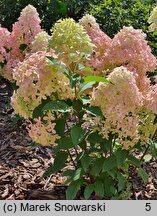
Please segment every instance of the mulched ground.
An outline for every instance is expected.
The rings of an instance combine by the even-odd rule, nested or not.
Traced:
[[[15,115],[12,109],[8,106],[12,93],[10,89],[9,83],[2,79],[0,82],[0,200],[9,199],[13,199],[26,200],[30,199],[43,200],[49,199],[50,200],[57,200],[65,199],[65,191],[66,187],[63,185],[64,179],[60,173],[44,178],[43,175],[44,171],[53,163],[53,147],[33,146],[31,144],[31,140],[28,135],[25,122],[18,124],[14,124],[13,121]],[[140,178],[132,172],[130,182],[132,182],[132,186],[130,199],[145,199],[149,200],[153,199],[157,200],[157,160],[155,161],[151,161],[151,163],[143,164],[143,168],[146,170],[149,175],[149,179],[148,184],[144,185]],[[83,199],[81,193],[79,193],[76,199]],[[100,198],[92,195],[91,199],[98,199]]]

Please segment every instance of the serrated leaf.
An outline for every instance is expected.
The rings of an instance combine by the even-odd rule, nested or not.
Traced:
[[[51,110],[61,112],[63,113],[70,112],[70,107],[63,101],[52,101],[48,102],[43,108],[42,111],[49,110]]]
[[[78,192],[79,191],[82,184],[82,181],[80,180],[76,180],[78,181],[73,181],[68,187],[66,191],[66,199],[69,200],[73,200],[76,196]]]
[[[49,167],[45,173],[42,175],[45,177],[49,176],[54,173],[55,173],[60,170],[65,166],[65,163],[68,157],[68,153],[64,152],[61,152],[57,153],[55,157],[54,164],[50,167]]]
[[[148,179],[148,175],[144,169],[140,168],[138,168],[138,176],[141,177],[145,184],[146,182],[147,184]]]
[[[83,78],[83,81],[86,82],[102,82],[110,84],[109,83],[111,84],[111,82],[103,77],[97,76],[85,76],[87,77]]]
[[[88,184],[90,185],[87,185],[84,191],[84,196],[86,200],[90,198],[91,195],[94,191],[94,185],[92,184]]]
[[[103,165],[103,171],[105,171],[103,172],[108,171],[116,167],[117,165],[117,163],[115,155],[110,155],[112,156],[107,157],[104,162]]]
[[[77,125],[76,125],[72,127],[70,132],[73,144],[76,145],[77,145],[82,142],[83,139],[85,138],[86,130]]]
[[[94,190],[96,194],[97,195],[102,198],[104,195],[104,184],[99,180],[97,180],[94,184]]]

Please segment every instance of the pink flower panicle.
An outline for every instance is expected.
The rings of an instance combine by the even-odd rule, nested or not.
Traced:
[[[41,22],[38,14],[36,10],[37,9],[30,5],[27,5],[22,11],[20,16],[15,24],[13,24],[13,28],[11,36],[11,47],[15,47],[14,46],[18,48],[21,44],[25,44],[29,46],[34,39],[37,34],[42,31],[40,26],[40,22]]]
[[[18,21],[13,24],[12,32],[10,34],[6,29],[0,28],[0,32],[2,39],[0,40],[2,40],[0,44],[0,60],[4,61],[5,58],[6,62],[3,69],[3,74],[7,79],[12,80],[13,78],[12,76],[13,70],[16,66],[18,62],[23,60],[28,52],[30,51],[32,44],[31,44],[37,34],[42,31],[41,27],[40,26],[40,19],[38,14],[36,10],[33,6],[29,5],[23,9],[19,18],[18,17]],[[5,50],[4,48],[4,44],[7,49],[8,49],[6,54],[6,48]],[[3,55],[2,57],[1,55],[2,53]]]
[[[111,48],[111,42],[112,42],[111,38],[104,33],[100,28],[95,19],[93,16],[87,14],[81,19],[80,19],[79,23],[83,26],[90,37],[90,40],[91,38],[93,44],[96,46],[93,55],[92,54],[91,59],[90,63],[95,69],[95,74],[100,73],[101,73],[102,67],[103,66],[104,68],[104,59],[106,59],[108,52]]]
[[[146,72],[153,72],[155,69],[157,65],[157,60],[153,54],[152,55],[151,50],[147,43],[145,39],[146,35],[142,32],[142,30],[137,29],[137,30],[132,27],[122,27],[124,28],[120,30],[120,32],[115,35],[112,41],[112,46],[110,59],[113,64],[126,66],[129,70],[133,71],[136,76],[136,72],[140,77],[146,75]]]

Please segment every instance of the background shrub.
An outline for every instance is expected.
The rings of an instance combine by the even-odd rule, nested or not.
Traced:
[[[132,26],[136,29],[142,29],[147,35],[147,39],[153,49],[154,54],[157,54],[157,50],[156,52],[154,48],[156,48],[155,43],[155,35],[149,32],[148,29],[149,24],[148,23],[148,19],[152,10],[152,9],[156,4],[156,0],[109,0],[101,1],[97,0],[94,4],[90,4],[89,14],[90,14],[94,16],[104,32],[111,37],[112,37],[124,26]]]
[[[95,1],[83,0],[26,0],[28,1],[22,0],[13,0],[15,1],[9,0],[0,0],[0,24],[4,27],[8,28],[10,31],[12,27],[12,25],[17,19],[20,15],[21,10],[29,4],[33,5],[37,10],[39,14],[42,21],[41,25],[46,31],[50,30],[52,26],[58,19],[68,17],[74,18],[76,20],[80,19],[85,12],[86,11],[88,11],[89,7],[90,4],[94,2]]]
[[[88,13],[94,16],[104,32],[112,38],[123,26],[132,26],[136,29],[142,29],[147,35],[147,39],[152,49],[154,54],[157,55],[156,47],[157,49],[156,41],[157,33],[151,33],[147,30],[149,25],[147,21],[153,8],[156,4],[156,0],[26,0],[28,1],[22,0],[0,0],[0,23],[2,27],[7,27],[10,31],[13,23],[18,20],[17,19],[20,15],[20,11],[29,4],[33,5],[37,10],[39,14],[42,21],[41,25],[43,29],[50,33],[50,30],[52,26],[58,19],[63,18],[70,17],[78,21],[84,14]]]

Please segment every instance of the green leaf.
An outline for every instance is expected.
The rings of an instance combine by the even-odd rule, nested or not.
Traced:
[[[34,109],[32,117],[34,118],[38,118],[39,116],[42,117],[44,116],[43,109],[44,106],[48,103],[49,103],[50,100],[48,99],[46,100],[42,100],[41,104],[37,107]]]
[[[111,177],[107,176],[105,176],[104,181],[105,195],[110,197],[116,194],[116,190],[114,186],[114,181]]]
[[[51,64],[56,65],[60,65],[60,63],[54,58],[47,56],[46,57],[47,59]]]
[[[117,165],[119,169],[123,164],[127,157],[129,153],[128,151],[123,149],[124,150],[118,149],[115,153],[116,158],[117,162]]]
[[[79,91],[80,93],[83,92],[88,89],[92,88],[93,86],[96,82],[90,82],[86,83],[81,83],[79,87]]]
[[[60,175],[64,176],[68,176],[72,178],[73,178],[76,171],[74,170],[67,170],[65,171]]]
[[[52,101],[48,102],[43,108],[42,111],[49,110],[51,110],[61,112],[63,113],[70,112],[70,107],[63,101]]]
[[[63,137],[59,139],[57,149],[62,150],[68,150],[74,147],[74,145],[73,145],[71,137]]]
[[[81,76],[78,74],[73,74],[75,75],[71,75],[70,80],[70,85],[72,89],[81,79]]]
[[[94,190],[96,194],[97,195],[102,198],[104,195],[104,184],[99,180],[97,180],[94,184]]]
[[[138,168],[138,176],[141,177],[145,184],[146,182],[147,184],[148,179],[148,175],[144,169],[140,168]]]
[[[104,173],[106,171],[108,171],[116,167],[117,166],[117,162],[116,157],[115,155],[110,155],[112,156],[107,157],[104,162],[103,165],[103,169]]]
[[[91,162],[91,158],[86,154],[84,154],[81,159],[81,164],[85,172],[87,171]]]
[[[101,107],[95,106],[91,106],[89,107],[85,107],[85,110],[91,114],[92,115],[98,117],[103,117],[103,114],[100,108]]]
[[[114,180],[116,178],[117,174],[117,169],[114,169],[107,171],[108,175],[112,177]]]
[[[64,176],[67,176],[67,178],[65,182],[63,183],[66,185],[70,185],[68,184],[72,182],[76,171],[74,170],[67,170],[65,171],[60,175]]]
[[[111,149],[109,148],[111,148],[114,135],[113,134],[109,134],[109,138],[107,139],[104,138],[103,142],[99,144],[101,145],[101,148],[102,150],[107,151]]]
[[[24,118],[17,114],[11,118],[11,121],[13,125],[15,125],[19,122],[22,122]]]
[[[85,138],[86,130],[77,125],[76,125],[72,127],[70,132],[73,144],[76,145],[77,145],[82,142],[83,139]]]
[[[20,44],[19,50],[20,49],[22,51],[23,51],[29,46],[26,44]]]
[[[82,109],[83,105],[80,100],[78,100],[74,99],[72,105],[75,115],[78,115],[78,110],[79,112],[79,117],[82,118],[84,113],[84,110]]]
[[[83,81],[86,82],[102,82],[110,84],[109,83],[111,84],[111,82],[103,77],[97,76],[85,76],[87,77],[83,78]]]
[[[65,166],[65,163],[68,157],[68,153],[64,152],[60,152],[58,153],[57,153],[55,157],[54,164],[50,167],[48,168],[46,172],[45,172],[43,176],[45,177],[49,176],[54,173],[55,173],[60,170]]]
[[[84,106],[85,105],[86,105],[90,103],[90,98],[87,96],[83,96],[79,98]]]
[[[157,116],[156,114],[153,124],[156,124],[157,122]]]
[[[140,160],[138,160],[135,156],[131,155],[128,156],[128,161],[129,163],[138,167],[140,166]]]
[[[120,191],[124,189],[125,176],[119,172],[117,173],[118,185],[118,191]]]
[[[75,181],[81,178],[82,176],[82,168],[78,168],[75,172],[73,179]]]
[[[97,176],[98,176],[101,171],[103,166],[104,158],[100,158],[96,159],[93,163],[93,166],[90,172],[91,174],[92,175],[96,177]]]
[[[150,153],[153,157],[157,158],[157,142],[151,140],[149,141],[150,149]]]
[[[90,72],[93,72],[93,68],[87,67],[81,64],[79,64],[76,66],[76,70],[82,70]]]
[[[64,137],[65,130],[66,120],[63,118],[59,118],[61,119],[56,119],[55,121],[56,125],[55,126],[55,130],[58,135],[62,137],[63,135]]]
[[[82,180],[78,179],[80,180],[74,181],[69,185],[69,186],[66,191],[66,199],[69,200],[73,200],[76,196],[78,191],[79,191],[82,184]]]
[[[87,139],[91,145],[92,144],[103,143],[104,141],[104,140],[100,134],[97,133],[99,132],[94,132],[90,134],[89,135]]]
[[[72,76],[72,72],[69,68],[65,68],[64,72],[68,79],[70,80],[71,76]]]
[[[88,184],[90,185],[87,185],[84,191],[84,196],[86,200],[90,198],[91,195],[94,191],[94,185],[92,184]]]

